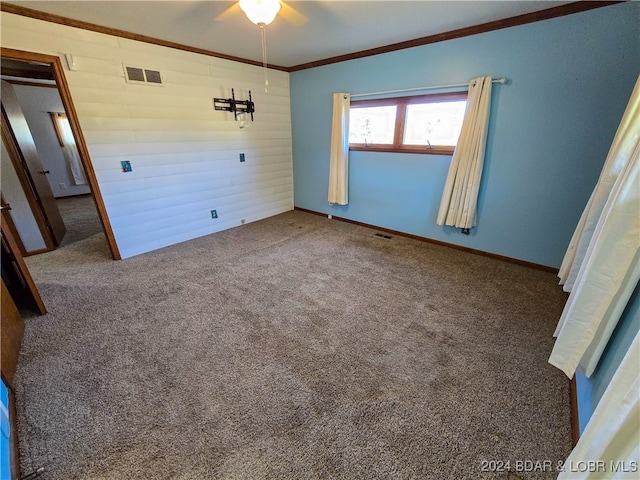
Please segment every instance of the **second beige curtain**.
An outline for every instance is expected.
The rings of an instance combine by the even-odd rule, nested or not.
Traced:
[[[491,99],[492,77],[478,77],[470,82],[466,110],[460,135],[455,149],[442,196],[436,224],[468,229],[476,225],[477,215],[477,200],[485,153],[485,147],[489,121]]]

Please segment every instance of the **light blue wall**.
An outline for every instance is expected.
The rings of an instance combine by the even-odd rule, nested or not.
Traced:
[[[290,78],[293,138],[294,196],[295,206],[497,254],[558,268],[581,212],[595,184],[640,68],[640,3],[630,2],[536,23],[292,73]],[[345,207],[327,205],[328,165],[333,92],[357,93],[464,82],[481,75],[506,76],[511,83],[494,87],[485,169],[480,191],[478,225],[468,237],[455,228],[436,226],[435,219],[451,157],[441,156],[364,152],[350,153],[350,204]]]
[[[577,372],[576,377],[580,431],[582,433],[593,413],[604,392],[625,355],[629,347],[640,329],[640,285],[637,285],[621,317],[604,352],[597,368],[589,379],[583,375]]]

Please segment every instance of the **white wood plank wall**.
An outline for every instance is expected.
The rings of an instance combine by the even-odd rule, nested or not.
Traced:
[[[60,25],[3,12],[1,19],[1,42],[3,47],[54,55],[73,54],[78,70],[65,72],[120,253],[124,258],[240,225],[242,218],[248,223],[293,209],[293,189],[289,73],[269,69],[269,92],[265,94],[263,70],[259,67]],[[213,97],[230,97],[232,86],[238,99],[245,99],[250,89],[256,106],[255,121],[243,130],[239,129],[231,113],[213,110]],[[161,71],[164,86],[138,85],[125,82],[123,64]],[[130,160],[133,172],[122,173],[120,160]],[[217,209],[218,219],[210,218],[212,209]],[[245,153],[246,161],[240,164],[239,153]]]

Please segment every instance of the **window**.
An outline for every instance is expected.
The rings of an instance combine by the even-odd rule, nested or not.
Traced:
[[[452,155],[459,136],[466,107],[467,92],[461,92],[370,100],[355,101],[351,103],[349,133],[350,150],[385,151]]]
[[[49,112],[51,118],[53,123],[54,127],[60,146],[64,147],[69,144],[75,144],[75,143],[71,129],[67,116],[63,113],[53,112]]]
[[[75,185],[83,185],[87,183],[85,172],[81,162],[80,156],[78,151],[70,124],[66,114],[55,112],[49,112],[59,143],[62,148],[64,156],[67,161],[72,174]]]

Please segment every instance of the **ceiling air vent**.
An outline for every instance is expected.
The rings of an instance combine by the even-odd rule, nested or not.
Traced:
[[[141,84],[162,85],[162,79],[161,74],[158,70],[153,70],[145,69],[138,67],[126,66],[125,64],[124,68],[125,72],[125,79],[128,83]]]

